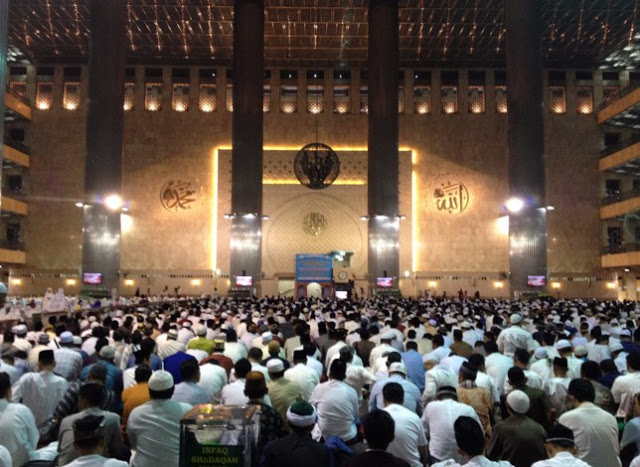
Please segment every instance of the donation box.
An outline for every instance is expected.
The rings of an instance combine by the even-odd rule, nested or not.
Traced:
[[[180,467],[250,467],[252,463],[252,458],[256,453],[256,448],[259,435],[260,419],[259,406],[230,406],[210,404],[196,405],[191,411],[186,413],[181,421],[180,442]]]

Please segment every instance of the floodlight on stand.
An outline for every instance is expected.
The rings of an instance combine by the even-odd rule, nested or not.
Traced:
[[[517,213],[521,211],[525,206],[525,205],[524,201],[520,198],[514,197],[512,197],[505,202],[505,206],[507,210],[511,213]]]

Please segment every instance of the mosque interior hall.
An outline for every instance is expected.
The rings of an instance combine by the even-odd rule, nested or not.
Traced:
[[[0,85],[3,89],[2,168],[0,207],[0,278],[12,296],[31,296],[62,288],[69,296],[92,292],[127,296],[151,294],[361,297],[382,294],[513,298],[546,295],[562,298],[638,299],[640,271],[640,7],[636,0],[13,0],[0,2]]]

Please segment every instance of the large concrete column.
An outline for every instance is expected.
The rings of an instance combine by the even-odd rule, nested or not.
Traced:
[[[543,79],[542,28],[541,2],[537,0],[505,0],[507,97],[508,115],[509,186],[510,197],[524,200],[524,208],[519,212],[509,214],[511,293],[514,298],[527,291],[543,291],[547,288],[532,288],[527,286],[527,276],[547,276],[545,171],[544,156]]]
[[[368,270],[370,283],[375,283],[376,277],[396,277],[394,286],[398,288],[399,256],[399,221],[397,217],[399,205],[398,182],[399,158],[398,92],[399,64],[398,7],[396,0],[369,0],[369,49],[368,66],[369,120],[368,143],[368,207],[369,215]]]
[[[7,67],[8,49],[7,45],[8,27],[9,1],[0,2],[0,90],[2,90],[0,97],[0,123],[0,141],[3,141],[4,135],[4,117],[5,111],[4,100],[5,90],[7,85],[8,65]],[[2,152],[2,145],[0,145],[0,168],[2,165],[2,160],[4,155]],[[2,178],[0,175],[0,189],[2,186]],[[2,199],[0,195],[0,206],[2,203]]]
[[[89,0],[90,14],[89,83],[87,118],[85,171],[85,203],[83,221],[83,250],[82,269],[84,273],[103,273],[102,287],[109,289],[117,288],[120,263],[120,210],[108,208],[103,202],[111,196],[121,197],[123,138],[123,107],[126,52],[126,0]]]
[[[232,219],[231,238],[231,276],[246,275],[253,276],[254,283],[258,288],[261,275],[262,216],[263,132],[263,93],[264,59],[263,53],[264,41],[264,0],[234,0],[233,75],[234,85],[233,96],[232,139],[232,211],[236,216]]]

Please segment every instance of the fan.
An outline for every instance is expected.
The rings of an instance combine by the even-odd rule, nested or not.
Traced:
[[[330,146],[320,143],[310,143],[300,149],[296,155],[294,162],[294,173],[301,184],[311,189],[317,190],[326,188],[332,185],[338,176],[340,171],[340,161],[337,155]]]

